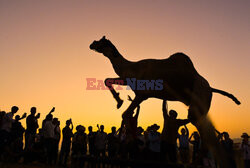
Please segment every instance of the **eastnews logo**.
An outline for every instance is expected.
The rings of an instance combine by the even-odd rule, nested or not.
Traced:
[[[107,86],[105,86],[105,82],[102,80],[98,80],[95,78],[86,78],[87,84],[86,90],[109,90],[109,87],[107,87],[113,85],[113,88],[116,90],[123,90],[123,89],[120,85],[128,86],[126,88],[126,90],[163,90],[163,80],[159,79],[155,80],[136,80],[136,78],[126,78],[126,80],[120,80],[110,79],[106,80],[106,82]]]

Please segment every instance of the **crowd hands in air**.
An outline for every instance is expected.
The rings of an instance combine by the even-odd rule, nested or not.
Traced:
[[[83,164],[84,157],[102,158],[131,160],[176,163],[180,163],[184,165],[191,165],[196,166],[201,165],[211,167],[216,167],[216,162],[209,151],[203,147],[199,133],[195,131],[190,135],[186,125],[190,121],[186,119],[177,119],[177,112],[173,110],[168,111],[165,100],[162,107],[164,120],[164,125],[161,133],[157,130],[161,127],[156,124],[151,125],[145,130],[137,124],[140,108],[138,105],[136,112],[132,112],[124,119],[120,128],[112,127],[111,133],[107,134],[104,130],[104,125],[97,125],[97,131],[94,132],[92,126],[88,126],[88,135],[85,127],[81,125],[76,126],[76,132],[73,134],[73,123],[71,119],[66,121],[66,125],[61,132],[59,119],[53,116],[54,106],[42,122],[42,127],[39,129],[38,120],[40,117],[40,113],[36,114],[36,107],[32,107],[28,116],[25,112],[21,117],[15,114],[18,112],[19,108],[15,106],[12,107],[10,112],[0,111],[0,160],[1,164],[8,162],[13,162],[27,164],[35,162],[39,162],[50,165],[68,166],[72,168],[74,164]],[[233,142],[230,138],[227,132],[221,133],[217,130],[217,137],[231,163],[232,167],[236,167],[235,159],[234,155]],[[242,133],[242,142],[239,147],[243,157],[245,167],[249,166],[250,156],[250,152],[249,137],[247,133]],[[26,118],[26,131],[20,121]],[[59,145],[62,133],[62,139],[61,148]],[[179,135],[179,128],[181,133]]]

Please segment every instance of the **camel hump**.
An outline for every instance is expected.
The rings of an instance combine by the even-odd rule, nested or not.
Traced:
[[[170,56],[169,59],[176,60],[174,61],[184,62],[188,63],[193,64],[191,60],[186,54],[179,52],[177,53],[176,53]]]
[[[168,60],[175,64],[177,64],[181,66],[188,67],[194,69],[194,66],[191,60],[186,54],[179,52],[177,53],[176,53],[172,55],[168,58]]]

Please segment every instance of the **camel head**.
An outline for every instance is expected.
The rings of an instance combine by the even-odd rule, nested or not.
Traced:
[[[106,36],[103,36],[99,41],[95,41],[90,45],[90,49],[95,51],[101,53],[110,58],[115,57],[117,57],[119,54],[118,50],[116,48],[109,40],[104,37]]]

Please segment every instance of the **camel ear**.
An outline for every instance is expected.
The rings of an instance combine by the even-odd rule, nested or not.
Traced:
[[[106,39],[105,35],[104,37],[103,35],[102,39]]]

